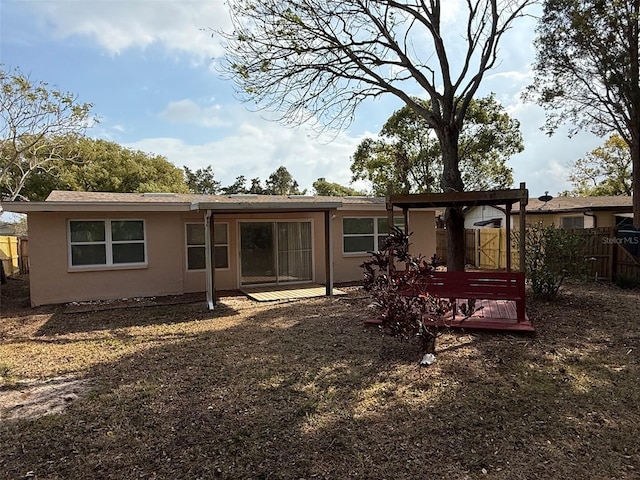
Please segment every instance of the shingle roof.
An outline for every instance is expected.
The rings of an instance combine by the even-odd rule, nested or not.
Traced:
[[[632,196],[604,196],[582,197],[576,197],[558,196],[545,203],[536,198],[530,198],[526,210],[529,213],[543,213],[560,212],[576,210],[590,210],[625,209],[632,208]],[[514,214],[518,214],[519,204],[514,204],[512,211]]]
[[[185,211],[198,209],[203,210],[231,211],[240,210],[257,212],[262,211],[324,211],[337,208],[348,209],[386,208],[385,198],[363,197],[337,197],[294,195],[287,196],[271,195],[211,195],[160,193],[124,193],[102,192],[52,191],[44,202],[7,202],[3,204],[8,210],[21,212],[40,211],[94,210],[99,211],[113,210],[142,211],[178,210]]]
[[[53,190],[45,201],[48,202],[102,202],[133,203],[137,202],[146,203],[158,203],[177,202],[192,203],[191,199],[192,195],[175,194],[152,194],[130,193],[94,192],[68,191],[63,191]]]
[[[251,194],[223,195],[182,194],[170,193],[122,193],[100,192],[59,191],[55,190],[47,197],[46,202],[97,202],[140,203],[205,203],[236,203],[240,202],[249,203],[298,202],[341,202],[347,204],[373,204],[385,205],[385,199],[373,197],[338,197],[291,195],[287,196],[275,195],[255,195]]]
[[[44,203],[49,204],[53,203],[114,204],[144,205],[148,208],[156,208],[152,205],[182,207],[186,209],[200,206],[204,208],[246,208],[275,207],[284,209],[288,206],[299,209],[304,206],[311,208],[384,208],[386,201],[383,197],[347,197],[258,195],[212,195],[157,193],[131,193],[52,191]],[[541,213],[562,212],[588,209],[592,210],[615,209],[629,211],[632,207],[632,196],[568,197],[559,196],[545,203],[535,198],[530,198],[527,207],[527,213]],[[512,214],[518,214],[519,204],[515,203],[512,209]],[[20,202],[25,206],[31,202]]]

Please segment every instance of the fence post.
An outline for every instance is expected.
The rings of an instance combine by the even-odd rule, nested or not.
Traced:
[[[617,254],[618,244],[614,240],[610,242],[611,247],[610,262],[611,282],[615,282],[617,271],[616,272],[617,263]],[[617,229],[615,226],[611,231],[611,235],[612,235],[614,239],[617,239]]]

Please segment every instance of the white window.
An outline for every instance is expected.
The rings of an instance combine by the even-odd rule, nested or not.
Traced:
[[[572,216],[568,217],[561,217],[561,227],[564,229],[580,229],[584,228],[584,216]]]
[[[72,267],[130,265],[146,265],[146,246],[144,220],[126,220],[70,220],[68,224],[69,228],[69,262]]]
[[[345,217],[343,220],[343,253],[365,253],[378,250],[381,240],[388,235],[388,222],[387,217],[362,217],[358,218],[352,217]],[[400,217],[394,217],[394,225],[400,228],[404,227],[404,220]]]
[[[204,270],[206,266],[205,259],[205,229],[203,223],[186,223],[186,230],[187,268],[187,270]],[[214,265],[216,269],[224,269],[229,268],[228,253],[228,231],[227,224],[217,222],[214,226]]]

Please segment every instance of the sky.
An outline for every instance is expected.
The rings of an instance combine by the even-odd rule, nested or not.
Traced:
[[[251,110],[237,98],[232,82],[222,78],[216,64],[225,52],[212,31],[230,29],[230,18],[224,0],[0,0],[0,62],[5,70],[17,67],[34,81],[43,81],[56,88],[77,95],[78,101],[93,104],[92,113],[101,121],[86,132],[89,136],[109,140],[130,148],[164,156],[178,167],[186,166],[193,170],[211,165],[217,179],[224,185],[232,184],[236,176],[266,178],[280,166],[285,166],[302,187],[311,190],[312,183],[320,177],[349,186],[351,156],[362,139],[375,136],[389,116],[403,104],[390,95],[360,105],[354,122],[343,131],[318,137],[308,126],[289,127],[267,120],[274,116],[269,112]],[[485,78],[478,96],[494,93],[510,115],[520,121],[525,150],[508,161],[514,172],[515,187],[525,181],[532,198],[548,192],[553,195],[571,188],[568,178],[571,163],[603,143],[604,139],[583,132],[569,139],[565,127],[549,138],[541,129],[545,116],[541,107],[521,101],[521,92],[532,80],[531,65],[535,55],[533,45],[535,22],[534,18],[521,18],[504,38],[499,51],[500,62]],[[462,9],[450,8],[446,25],[454,25]],[[446,7],[453,7],[461,0],[447,0]],[[350,185],[362,189],[367,184],[357,183]]]

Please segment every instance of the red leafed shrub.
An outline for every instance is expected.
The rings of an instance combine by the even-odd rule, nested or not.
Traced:
[[[427,262],[423,256],[414,257],[409,252],[409,236],[395,226],[392,233],[381,243],[379,251],[371,252],[371,259],[363,263],[364,274],[363,287],[371,294],[374,307],[377,311],[381,322],[381,327],[384,333],[406,340],[419,339],[424,354],[435,354],[436,339],[439,334],[439,324],[446,314],[452,310],[449,302],[428,294],[425,290],[425,286],[434,267]]]

